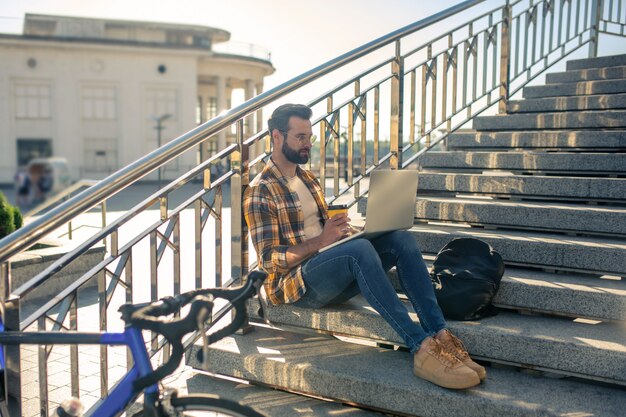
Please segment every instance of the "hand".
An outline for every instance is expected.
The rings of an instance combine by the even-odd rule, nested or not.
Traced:
[[[334,216],[326,221],[323,231],[321,235],[321,241],[322,247],[329,245],[350,234],[351,228],[349,224],[350,219],[346,213],[341,213]]]

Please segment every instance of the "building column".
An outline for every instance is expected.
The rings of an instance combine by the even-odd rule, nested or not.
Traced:
[[[227,104],[226,89],[226,78],[222,76],[217,76],[216,79],[217,101],[217,111],[218,115],[223,112],[226,108]],[[217,149],[218,153],[226,147],[226,128],[218,133]]]

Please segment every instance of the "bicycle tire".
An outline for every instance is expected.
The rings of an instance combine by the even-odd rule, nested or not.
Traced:
[[[240,404],[236,402],[208,394],[200,394],[186,396],[174,397],[171,402],[176,412],[176,416],[191,417],[212,417],[216,416],[245,417],[267,417],[246,406]],[[139,413],[134,416],[142,416],[144,413]]]

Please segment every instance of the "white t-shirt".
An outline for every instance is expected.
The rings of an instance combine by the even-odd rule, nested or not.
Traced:
[[[310,239],[316,237],[321,234],[323,230],[322,223],[317,204],[313,196],[302,180],[297,175],[288,179],[288,185],[290,189],[298,195],[302,208],[302,212],[304,220],[304,227],[305,239]]]

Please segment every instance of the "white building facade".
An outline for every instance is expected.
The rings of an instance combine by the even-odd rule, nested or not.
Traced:
[[[0,76],[0,183],[11,183],[16,171],[34,157],[57,156],[66,158],[73,178],[100,179],[154,150],[158,146],[157,119],[162,118],[161,144],[174,138],[229,108],[233,89],[242,89],[246,100],[263,91],[263,78],[275,72],[267,53],[234,54],[214,51],[212,45],[229,40],[230,33],[219,29],[199,26],[38,15],[26,15],[22,35],[0,34]],[[185,155],[175,166],[168,166],[163,171],[164,178],[175,178],[232,140],[227,131],[205,144],[201,153]],[[262,117],[260,113],[247,120],[246,129],[250,133],[262,128]]]

